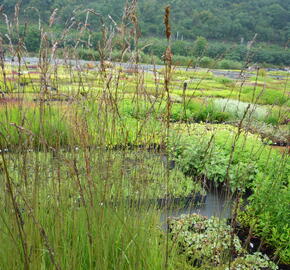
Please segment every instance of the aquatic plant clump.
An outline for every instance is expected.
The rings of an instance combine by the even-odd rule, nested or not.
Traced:
[[[185,255],[187,259],[192,266],[204,266],[208,269],[234,269],[232,270],[248,269],[256,270],[263,269],[275,270],[279,268],[266,256],[259,253],[249,254],[242,246],[241,242],[237,236],[233,234],[233,230],[225,221],[214,217],[209,218],[196,214],[185,215],[175,219],[169,219],[168,224],[172,239],[179,247],[179,252]],[[233,260],[230,254],[234,254]],[[226,266],[230,264],[230,267]]]

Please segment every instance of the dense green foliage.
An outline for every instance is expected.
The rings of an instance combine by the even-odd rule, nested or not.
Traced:
[[[270,63],[276,65],[283,65],[287,66],[290,65],[290,50],[284,48],[277,45],[262,43],[255,44],[249,52],[246,45],[246,44],[235,43],[233,42],[209,41],[205,49],[200,54],[200,48],[195,46],[199,38],[194,41],[186,40],[174,40],[172,44],[172,50],[175,56],[186,56],[186,59],[178,63],[187,66],[189,63],[196,64],[202,67],[206,67],[226,69],[241,69],[242,65],[238,63],[238,66],[236,63],[246,61],[257,63]],[[145,48],[144,51],[147,54],[152,54],[161,57],[166,47],[166,43],[165,39],[149,38],[141,40],[141,45],[145,47],[145,44],[153,44]],[[224,58],[228,61],[236,61],[235,65],[231,62],[216,61],[213,59],[222,59]]]
[[[190,39],[194,39],[198,36],[204,36],[209,39],[228,40],[239,42],[242,38],[246,41],[250,40],[256,32],[259,36],[259,40],[264,41],[286,43],[290,36],[289,27],[290,16],[289,9],[289,1],[277,0],[260,0],[255,2],[248,0],[244,1],[238,0],[233,1],[225,0],[200,0],[196,1],[190,0],[169,0],[165,1],[149,0],[141,0],[139,3],[140,26],[144,35],[163,35],[162,19],[164,6],[170,4],[172,8],[172,31],[175,37]],[[38,8],[42,16],[47,19],[52,11],[56,8],[59,8],[60,19],[59,23],[65,23],[72,15],[74,9],[79,7],[92,8],[104,15],[110,14],[117,22],[122,15],[122,11],[126,1],[122,0],[97,1],[87,0],[78,1],[74,0],[29,0],[22,3],[24,8],[32,6]],[[13,13],[14,6],[17,0],[4,0],[3,3],[8,14]],[[27,11],[28,15],[36,11]],[[34,16],[34,20],[37,21],[37,16]],[[98,20],[93,18],[91,19],[96,22]]]
[[[164,6],[170,3],[172,12],[171,23],[173,45],[172,49],[177,59],[177,64],[186,65],[192,61],[200,66],[213,67],[220,67],[215,65],[213,59],[222,58],[238,62],[268,63],[281,66],[290,64],[290,54],[287,48],[290,35],[290,22],[289,1],[276,0],[242,1],[215,0],[199,1],[188,0],[184,1],[175,0],[165,1],[149,0],[140,0],[138,4],[138,16],[140,31],[144,40],[141,40],[140,48],[146,45],[144,51],[146,55],[151,54],[157,56],[156,63],[162,63],[162,56],[166,46],[166,41],[159,38],[164,36],[162,23],[163,19]],[[93,9],[103,15],[107,24],[113,26],[112,21],[107,17],[108,13],[118,24],[121,20],[125,4],[124,0],[95,1],[87,0],[78,1],[70,0],[31,0],[22,2],[20,14],[21,22],[29,22],[27,29],[20,27],[20,36],[25,35],[26,48],[30,51],[37,51],[40,43],[40,35],[38,29],[38,18],[36,10],[29,7],[36,7],[42,22],[48,22],[53,10],[57,8],[53,29],[54,35],[61,37],[61,32],[64,26],[68,26],[72,16],[76,23],[71,29],[70,38],[58,46],[74,45],[73,41],[80,37],[78,32],[86,18],[85,8]],[[90,48],[95,50],[101,37],[100,29],[101,25],[99,16],[89,14],[86,30],[83,34],[82,40],[87,40],[90,34]],[[14,13],[14,6],[18,1],[3,0],[4,13],[11,19]],[[81,53],[81,57],[88,59],[99,58],[95,51]],[[0,30],[5,41],[8,42],[5,37],[5,20],[3,16],[0,25]],[[249,54],[248,43],[252,39],[257,32],[256,43]],[[219,68],[241,68],[233,63],[226,63]],[[120,48],[116,45],[115,50],[115,55]],[[12,41],[18,39],[18,37],[11,37]],[[147,57],[143,62],[151,62]],[[203,56],[210,57],[202,60]],[[112,60],[119,60],[113,56]]]
[[[249,226],[255,234],[263,238],[266,243],[270,244],[276,248],[276,252],[282,261],[289,263],[290,258],[289,247],[289,198],[290,194],[289,183],[289,157],[283,157],[277,152],[265,147],[261,141],[256,137],[248,134],[242,133],[238,136],[234,130],[227,127],[221,127],[211,128],[204,126],[191,126],[189,130],[185,125],[183,129],[190,133],[186,136],[182,133],[181,137],[175,136],[172,146],[172,152],[176,159],[177,165],[186,175],[193,175],[206,178],[214,181],[216,185],[228,185],[232,191],[240,191],[246,188],[252,192],[245,210],[240,211],[240,222],[245,226]],[[182,130],[179,126],[177,130]]]
[[[242,246],[241,242],[237,236],[232,234],[232,228],[228,225],[226,225],[225,221],[214,217],[207,219],[206,217],[195,214],[190,215],[184,215],[177,219],[170,219],[169,224],[171,231],[172,238],[177,241],[181,253],[185,255],[189,264],[192,265],[202,265],[207,269],[243,270],[256,269],[263,269],[274,270],[279,268],[274,263],[270,261],[268,257],[258,252],[250,255]],[[233,248],[235,251],[236,257],[229,268],[228,262],[226,265],[224,260],[230,256],[232,241],[233,239]]]
[[[262,176],[258,175],[265,172],[268,176],[273,177],[279,168],[278,164],[282,164],[283,160],[279,154],[264,146],[259,137],[244,132],[237,136],[237,130],[230,126],[210,126],[204,125],[191,125],[190,129],[185,126],[176,126],[177,130],[184,129],[185,133],[173,136],[172,143],[172,153],[176,160],[178,165],[185,174],[190,175],[204,176],[213,181],[218,185],[221,183],[230,184],[230,188],[234,191],[248,188],[252,188],[255,184],[253,180]],[[283,181],[288,181],[285,173]],[[286,167],[284,169],[287,173],[288,168]]]

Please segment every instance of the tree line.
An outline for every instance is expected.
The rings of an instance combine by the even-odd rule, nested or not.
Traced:
[[[163,36],[163,30],[162,20],[163,20],[164,5],[171,5],[172,15],[172,31],[176,39],[194,39],[198,36],[203,36],[210,40],[234,41],[243,43],[253,38],[254,34],[257,33],[259,41],[277,43],[284,45],[289,41],[290,35],[290,0],[180,0],[138,0],[138,15],[140,27],[143,35],[148,36]],[[114,20],[118,22],[120,20],[126,0],[100,0],[96,1],[90,0],[22,0],[22,7],[26,10],[26,14],[30,21],[37,21],[38,17],[34,10],[29,10],[28,7],[34,7],[38,9],[41,17],[47,20],[53,10],[57,8],[60,16],[58,23],[61,25],[72,16],[77,9],[91,8],[104,15],[110,14]],[[13,14],[15,4],[20,0],[1,0],[6,14]],[[99,23],[97,18],[91,18],[92,21],[98,25]]]
[[[199,56],[215,58],[225,54],[227,59],[234,61],[244,61],[247,54],[247,45],[257,33],[257,42],[254,46],[252,58],[254,62],[267,63],[278,65],[290,65],[288,44],[290,37],[290,0],[258,0],[254,1],[248,0],[139,0],[137,13],[138,17],[138,23],[143,39],[141,43],[142,47],[148,40],[152,45],[145,48],[144,53],[154,55],[160,58],[167,43],[159,37],[164,37],[163,15],[165,5],[171,5],[171,24],[174,54],[186,57]],[[38,28],[39,18],[42,22],[47,23],[53,11],[57,8],[57,14],[54,25],[54,30],[56,34],[61,32],[65,24],[70,21],[72,17],[76,18],[80,21],[84,21],[86,16],[85,9],[92,9],[103,15],[108,24],[121,21],[126,0],[22,0],[20,11],[20,22],[28,22],[29,27],[25,31],[25,40],[28,51],[35,51],[39,48],[40,36]],[[90,15],[88,28],[91,32],[91,43],[93,48],[101,38],[100,17]],[[9,18],[13,18],[18,0],[0,0],[1,9]],[[5,19],[2,15],[0,22],[0,31],[5,42]],[[204,43],[202,53],[197,46],[199,41]],[[77,33],[77,29],[72,29],[72,36]]]

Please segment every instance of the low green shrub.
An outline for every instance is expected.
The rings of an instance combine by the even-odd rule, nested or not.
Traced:
[[[155,55],[148,55],[142,52],[140,55],[141,55],[141,63],[145,63],[155,65],[160,65],[164,64],[164,63],[161,58]]]
[[[182,121],[195,122],[224,122],[229,119],[229,114],[226,112],[219,111],[214,108],[211,103],[207,104],[192,100],[186,100],[185,104],[181,103],[173,103],[171,106],[170,119],[174,122]],[[138,106],[130,100],[126,99],[120,103],[120,112],[125,115],[138,119],[144,119],[150,115],[150,118],[161,119],[166,115],[166,102],[157,102],[154,104],[149,103],[151,102],[140,101]]]
[[[231,79],[226,77],[216,77],[214,78],[216,82],[220,83],[228,87],[233,87],[235,86],[235,82]]]
[[[284,160],[286,161],[280,163],[275,175],[268,176],[261,173],[256,176],[255,180],[255,184],[252,190],[253,194],[248,198],[249,202],[245,209],[239,212],[239,221],[246,227],[251,227],[255,235],[256,235],[263,239],[269,245],[275,247],[277,255],[283,263],[290,264],[290,258],[289,237],[290,233],[289,220],[290,207],[289,202],[290,198],[289,179],[285,179],[284,175],[289,175],[290,166],[289,165],[289,158]]]
[[[176,242],[181,254],[184,254],[191,265],[204,267],[207,269],[228,269],[229,262],[232,270],[265,269],[274,270],[279,268],[265,256],[260,253],[248,254],[246,250],[243,249],[239,239],[235,234],[233,241],[234,246],[232,250],[232,228],[222,220],[213,217],[209,219],[205,217],[195,214],[190,215],[184,215],[179,218],[169,220],[169,228],[171,232],[172,241]],[[235,258],[231,260],[231,253],[235,253]]]
[[[237,138],[236,134],[237,130],[233,127],[224,125],[219,127],[214,125],[204,124],[195,124],[188,129],[184,126],[179,125],[175,128],[180,131],[175,135],[171,145],[172,153],[181,169],[187,174],[202,175],[215,182],[220,183],[228,181],[232,190],[250,188],[254,183],[255,177],[259,172],[263,172],[269,175],[274,176],[277,169],[277,164],[283,161],[283,157],[277,152],[264,145],[261,139],[255,135],[248,134],[243,131]],[[185,133],[179,133],[184,129]],[[286,176],[284,173],[284,180]]]
[[[174,65],[181,66],[187,66],[192,65],[195,60],[193,57],[184,56],[178,55],[174,55],[172,61]]]
[[[78,57],[81,59],[91,61],[95,61],[99,60],[99,53],[96,51],[92,49],[79,49],[78,52]]]
[[[209,57],[205,56],[201,58],[198,64],[200,67],[205,68],[213,68],[214,61],[215,60]]]
[[[236,69],[234,70],[241,69],[243,66],[244,65],[240,62],[235,61],[231,60],[223,59],[225,60],[223,60],[219,62],[218,63],[217,68],[222,69]]]

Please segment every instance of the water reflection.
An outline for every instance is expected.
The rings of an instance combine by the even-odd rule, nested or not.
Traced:
[[[166,217],[179,217],[185,214],[191,214],[196,213],[210,218],[213,216],[221,218],[230,218],[231,214],[232,199],[227,196],[224,192],[220,192],[216,191],[208,191],[208,192],[202,203],[194,204],[194,203],[185,207],[181,207],[172,208],[168,210],[165,209],[161,210],[161,223],[166,225]]]

